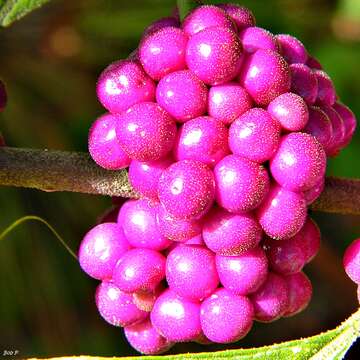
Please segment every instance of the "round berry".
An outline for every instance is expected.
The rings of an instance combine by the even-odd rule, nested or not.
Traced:
[[[235,294],[240,295],[246,295],[254,292],[263,284],[267,277],[268,271],[268,261],[265,253],[263,249],[259,247],[255,247],[255,248],[236,256],[230,256],[216,255],[216,266],[221,283],[226,289]]]
[[[301,63],[305,64],[308,58],[308,54],[303,44],[296,38],[290,35],[285,34],[281,34],[276,36],[276,38],[280,45],[281,53],[289,64],[297,63]]]
[[[236,155],[229,155],[224,158],[215,166],[214,171],[216,186],[216,190],[215,197],[218,204],[222,207],[231,212],[238,213],[250,211],[258,207],[263,200],[269,189],[269,177],[266,169],[261,165],[246,159],[240,157]]]
[[[291,91],[299,95],[309,104],[314,104],[317,98],[318,90],[318,84],[317,79],[315,75],[311,69],[307,66],[303,64],[290,64],[291,80]]]
[[[345,269],[345,271],[352,281],[359,285],[360,283],[360,239],[356,239],[358,240],[353,241],[346,250],[344,256],[343,260],[343,264]]]
[[[229,83],[220,85],[212,86],[209,91],[208,110],[209,115],[221,121],[225,124],[229,124],[233,122],[236,118],[240,116],[244,113],[252,108],[252,100],[250,96],[244,88],[238,84],[234,82]]]
[[[122,327],[134,324],[144,320],[148,316],[147,312],[143,311],[136,306],[133,301],[132,295],[121,291],[117,286],[110,282],[103,282],[98,285],[95,297],[96,305],[100,314],[106,321],[112,325]]]
[[[244,29],[239,33],[239,37],[243,46],[244,51],[248,53],[252,53],[259,49],[266,49],[276,51],[280,50],[279,49],[278,43],[274,35],[270,32],[260,27],[254,27],[248,27]]]
[[[334,85],[329,75],[322,70],[314,70],[314,73],[317,79],[318,85],[318,89],[317,100],[319,103],[331,106],[335,103],[336,97],[336,93]]]
[[[7,94],[5,85],[0,79],[0,112],[3,111],[6,106],[7,102]]]
[[[235,120],[231,125],[229,131],[229,145],[232,153],[256,162],[262,163],[271,158],[275,153],[279,144],[281,127],[279,122],[274,118],[266,110],[259,108],[253,108],[248,111]]]
[[[191,37],[188,43],[186,51],[186,61],[190,70],[194,72],[196,76],[209,85],[221,84],[229,81],[235,78],[239,71],[242,61],[242,46],[238,37],[234,32],[227,28],[221,27],[207,28],[197,33]]]
[[[158,104],[162,107],[179,122],[184,122],[188,120],[202,115],[206,112],[208,92],[206,85],[200,80],[189,70],[181,70],[169,74],[163,77],[158,84],[156,92],[156,97]]]
[[[160,201],[168,213],[177,219],[190,219],[199,218],[207,212],[212,204],[214,199],[215,187],[214,176],[211,170],[205,165],[198,161],[192,160],[183,160],[175,163],[165,170],[160,178],[158,193]]]
[[[180,26],[179,20],[176,18],[172,16],[168,17],[164,17],[157,20],[152,23],[144,30],[143,34],[143,38],[156,32],[164,28],[169,27],[175,27],[175,28]]]
[[[252,327],[254,312],[253,306],[248,298],[244,296],[234,294],[225,289],[222,288],[217,290],[214,294],[205,300],[201,305],[201,326],[206,337],[211,341],[218,343],[229,343],[237,341],[246,336]]]
[[[117,138],[121,146],[131,159],[142,161],[146,161],[157,160],[165,156],[171,149],[174,143],[176,134],[176,124],[172,117],[156,103],[148,102],[144,102],[133,106],[119,116],[116,131]]]
[[[261,228],[255,219],[251,214],[244,213],[238,214],[233,214],[221,208],[213,208],[207,215],[204,220],[204,225],[202,235],[207,247],[215,253],[223,255],[238,255],[258,245],[262,236],[262,232]]]
[[[197,338],[202,332],[200,321],[200,304],[185,299],[180,297],[172,290],[168,289],[161,295],[157,299],[151,312],[151,321],[156,330],[169,341],[180,342],[190,341]]]
[[[292,133],[283,136],[278,149],[276,153],[270,162],[270,169],[273,176],[278,183],[285,188],[296,192],[308,190],[318,183],[325,175],[326,165],[326,155],[321,144],[312,135],[304,133]]]
[[[147,74],[153,79],[158,81],[164,76],[174,71],[181,70],[186,68],[185,53],[188,40],[188,36],[180,29],[175,27],[165,27],[149,35],[146,35],[142,40],[139,47],[139,58],[142,65]]]
[[[343,147],[347,146],[350,142],[352,138],[356,128],[357,123],[356,118],[354,114],[348,107],[341,103],[338,102],[333,105],[334,110],[339,114],[343,121],[345,129],[345,135],[343,141],[341,144],[342,148]]]
[[[116,223],[103,223],[94,227],[86,234],[81,243],[78,256],[81,268],[89,275],[94,278],[100,280],[110,279],[113,273],[113,270],[118,260],[124,253],[130,249],[130,245],[127,241],[121,227]]]
[[[147,291],[153,291],[156,287],[165,277],[165,263],[166,261],[165,257],[156,251],[148,249],[141,249],[139,248],[130,250],[121,257],[115,267],[113,275],[113,280],[115,284],[122,291],[130,293],[142,290]]]
[[[251,26],[255,26],[256,21],[254,16],[252,12],[247,8],[242,6],[237,5],[237,4],[226,3],[224,4],[219,4],[218,6],[223,9],[234,22],[236,25],[238,30],[241,31],[241,30]]]
[[[304,192],[303,193],[307,205],[309,205],[316,201],[317,200],[323,191],[325,187],[325,178],[321,178],[318,183],[308,190]]]
[[[247,57],[242,66],[239,78],[240,82],[252,97],[256,103],[263,106],[268,104],[278,96],[290,90],[291,80],[289,67],[283,57],[276,52],[269,50],[260,49]]]
[[[230,152],[228,145],[228,129],[223,123],[209,116],[204,116],[192,119],[186,122],[179,131],[174,150],[175,158],[178,160],[197,160],[211,167],[215,166],[217,162]]]
[[[308,56],[308,61],[307,59],[306,65],[312,69],[322,70],[322,66],[318,60],[314,57],[312,56]]]
[[[212,294],[215,289],[217,288],[219,281],[215,263],[215,256],[210,250],[205,247],[196,245],[179,245],[171,251],[168,255],[166,263],[166,278],[170,289],[174,291],[180,296],[189,300],[196,301],[200,301]]]
[[[155,98],[155,83],[145,72],[141,65],[138,61],[128,60],[120,60],[109,65],[101,74],[98,80],[96,89],[98,98],[101,104],[111,113],[120,113],[126,110],[133,105],[145,101],[153,101]]]

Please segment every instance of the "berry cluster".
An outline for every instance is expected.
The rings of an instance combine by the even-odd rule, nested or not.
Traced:
[[[114,217],[114,210],[106,216],[108,220],[91,229],[82,241],[79,254],[80,265],[90,276],[101,281],[96,293],[96,303],[102,317],[112,325],[124,327],[126,336],[132,346],[140,352],[148,354],[163,352],[176,342],[189,341],[227,343],[239,340],[250,331],[253,321],[269,322],[301,312],[311,300],[312,286],[302,269],[316,254],[320,245],[320,231],[312,219],[307,216],[307,206],[317,199],[323,189],[327,156],[334,156],[350,142],[357,122],[352,112],[338,100],[332,81],[314,58],[310,57],[302,43],[290,35],[275,35],[255,25],[255,18],[247,8],[226,4],[217,6],[201,6],[192,11],[181,24],[176,17],[160,19],[146,29],[139,46],[129,59],[114,62],[103,71],[97,83],[97,98],[109,112],[95,120],[89,135],[89,151],[95,162],[106,169],[115,170],[129,167],[129,180],[140,199],[126,201]]]

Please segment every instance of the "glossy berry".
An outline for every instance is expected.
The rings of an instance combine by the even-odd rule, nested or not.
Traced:
[[[334,109],[340,116],[342,118],[345,129],[345,133],[343,141],[341,144],[342,148],[343,147],[347,146],[350,142],[354,133],[356,128],[357,122],[356,118],[354,114],[346,105],[342,104],[343,103],[336,102],[333,106]]]
[[[118,170],[127,167],[130,163],[130,159],[126,153],[122,150],[116,137],[116,125],[118,121],[117,116],[110,114],[104,114],[95,121],[89,131],[88,146],[89,152],[94,161],[100,166],[109,170]]]
[[[153,79],[158,81],[164,76],[174,71],[181,70],[186,68],[185,57],[186,46],[188,41],[188,37],[181,29],[174,27],[165,27],[149,35],[146,35],[142,40],[139,47],[139,59],[147,74]]]
[[[215,166],[222,158],[230,152],[228,145],[228,130],[224,124],[216,119],[208,116],[203,116],[192,119],[188,121],[180,128],[174,150],[174,155],[177,160],[197,160],[211,167]]]
[[[290,35],[285,34],[281,34],[276,36],[277,41],[279,42],[280,46],[281,53],[289,64],[297,63],[301,63],[305,64],[308,58],[308,54],[303,44],[296,38]]]
[[[290,65],[291,79],[291,91],[299,95],[309,104],[314,104],[317,98],[318,92],[318,83],[317,78],[311,69],[307,65],[303,64],[295,63]]]
[[[285,279],[281,276],[273,273],[269,273],[267,278],[265,282],[255,293],[250,296],[250,298],[254,307],[255,320],[262,322],[271,322],[276,320],[280,318],[287,311],[289,304],[289,293]]]
[[[245,28],[252,26],[255,26],[256,21],[254,16],[251,11],[247,8],[236,4],[227,3],[225,4],[219,4],[218,6],[223,9],[234,22],[236,25],[238,30],[240,31]]]
[[[230,256],[216,255],[216,266],[221,283],[226,289],[235,294],[240,295],[246,295],[254,292],[263,284],[267,277],[268,271],[268,261],[264,250],[260,247],[256,247],[236,256]]]
[[[322,104],[324,104],[330,106],[334,104],[336,99],[336,93],[334,85],[331,79],[327,73],[322,70],[314,70],[314,73],[317,79],[318,85],[318,90],[317,101]]]
[[[211,296],[204,301],[201,305],[201,326],[206,337],[213,342],[222,343],[229,343],[237,341],[244,337],[250,330],[252,326],[254,313],[253,306],[247,297],[234,294],[225,289],[220,288]]]
[[[238,84],[234,82],[230,82],[225,84],[213,86],[209,89],[208,111],[209,115],[219,120],[225,124],[229,124],[233,122],[236,118],[240,116],[248,110],[252,109],[252,100],[250,96],[244,88]]]
[[[248,27],[244,29],[239,33],[239,37],[243,46],[244,51],[248,53],[252,53],[259,49],[263,49],[267,50],[278,51],[279,50],[278,43],[274,35],[269,31],[259,27]]]
[[[141,65],[138,61],[128,60],[120,60],[109,65],[101,74],[98,80],[96,89],[98,98],[101,104],[111,113],[120,113],[126,110],[133,105],[142,102],[155,100],[155,83],[145,72]]]
[[[184,122],[188,120],[202,115],[206,112],[207,104],[208,90],[204,83],[200,80],[189,70],[183,70],[179,71],[173,72],[163,77],[158,84],[156,94],[157,103],[165,109],[172,116],[179,122]]]
[[[152,23],[148,26],[146,28],[143,33],[143,37],[145,37],[154,33],[166,27],[175,27],[175,28],[180,26],[179,20],[172,16],[168,17],[164,17],[157,20]]]
[[[207,247],[215,253],[223,255],[238,255],[258,245],[262,236],[262,231],[260,226],[252,215],[247,213],[233,214],[221,208],[213,208],[205,218],[202,235]]]
[[[189,40],[186,51],[186,62],[189,69],[200,79],[209,85],[214,85],[224,83],[232,80],[237,76],[242,62],[242,46],[238,37],[234,32],[227,28],[221,27],[207,28],[193,35]]]
[[[128,155],[132,159],[142,161],[148,161],[157,160],[165,156],[171,149],[175,141],[176,127],[174,120],[169,114],[156,103],[148,102],[144,102],[133,106],[119,116],[116,132],[117,138],[122,148]]]
[[[80,245],[79,254],[79,262],[81,267],[87,274],[96,279],[101,280],[110,279],[113,273],[113,270],[119,258],[130,249],[130,245],[126,239],[122,228],[116,223],[103,223],[91,229],[84,237]]]
[[[200,305],[180,297],[172,290],[169,289],[164,291],[164,293],[158,297],[151,312],[151,321],[156,330],[169,341],[180,342],[190,341],[197,338],[202,332],[200,321]]]
[[[194,245],[179,245],[168,254],[166,265],[166,279],[170,289],[174,291],[181,297],[194,301],[200,301],[212,294],[215,289],[217,288],[219,281],[215,263],[215,255],[208,249],[206,247]]]
[[[113,276],[113,280],[116,286],[122,291],[130,293],[142,290],[147,291],[153,291],[156,287],[165,277],[165,257],[155,250],[136,248],[128,251],[120,258],[114,270]]]
[[[278,149],[276,153],[270,162],[270,169],[274,178],[279,184],[285,188],[296,192],[308,190],[318,183],[319,180],[324,177],[326,168],[326,155],[321,144],[312,135],[303,133],[292,133],[283,136]]]
[[[359,285],[360,283],[360,239],[356,239],[358,240],[353,241],[350,245],[346,250],[343,259],[343,263],[345,271],[352,281]]]
[[[180,219],[191,219],[198,218],[205,214],[209,209],[213,202],[214,198],[215,187],[214,176],[211,170],[201,162],[192,160],[183,160],[175,163],[165,170],[160,178],[158,192],[160,201],[167,212],[175,218]]]
[[[147,312],[141,310],[134,304],[132,295],[121,291],[116,285],[111,282],[103,282],[98,285],[95,297],[96,305],[100,314],[106,321],[112,325],[122,327],[134,324],[143,321],[148,316]]]
[[[290,90],[291,80],[289,67],[283,57],[276,52],[269,50],[260,49],[248,56],[244,62],[240,72],[239,81],[245,88],[252,97],[256,103],[262,106],[267,105],[278,96]]]
[[[3,82],[0,79],[0,112],[3,111],[7,103],[7,95],[6,88]]]
[[[315,200],[317,200],[323,191],[325,187],[325,178],[321,178],[318,183],[308,190],[304,192],[303,193],[307,206],[308,205],[312,204]]]
[[[281,125],[284,130],[289,131],[299,131],[303,129],[307,123],[309,118],[309,113],[308,108],[305,102],[302,97],[296,94],[292,93],[284,93],[273,100],[268,106],[267,110],[273,118],[277,120]]]

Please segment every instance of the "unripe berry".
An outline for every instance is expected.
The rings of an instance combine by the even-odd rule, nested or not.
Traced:
[[[242,6],[237,5],[237,4],[226,3],[224,4],[219,4],[218,6],[223,9],[234,22],[236,25],[239,31],[246,28],[251,26],[255,26],[256,23],[255,18],[251,11],[247,8]]]
[[[280,51],[281,53],[289,64],[297,63],[301,63],[305,64],[308,58],[308,54],[303,44],[296,38],[290,35],[282,34],[275,36],[280,45]]]
[[[169,27],[175,27],[175,28],[180,26],[179,20],[172,16],[168,17],[164,17],[157,20],[152,23],[148,26],[146,28],[143,33],[143,38],[156,32],[164,28]]]
[[[341,103],[338,102],[333,105],[334,110],[339,114],[343,121],[345,129],[345,135],[343,141],[341,144],[342,148],[343,147],[347,146],[350,142],[355,131],[357,123],[356,118],[353,112],[345,105]]]
[[[252,53],[259,49],[262,49],[275,51],[279,51],[278,43],[274,35],[270,32],[260,27],[254,27],[248,27],[244,29],[239,33],[239,37],[243,46],[244,51],[248,53]]]
[[[314,73],[317,79],[318,83],[318,91],[317,100],[319,103],[331,106],[335,103],[336,97],[336,93],[334,85],[331,79],[327,73],[322,70],[314,70]]]
[[[7,97],[6,88],[3,82],[0,79],[0,112],[3,111],[7,103]]]
[[[343,259],[343,263],[345,271],[352,281],[359,285],[360,283],[360,239],[356,239],[356,240],[352,242],[346,250]]]
[[[314,104],[317,98],[318,90],[318,83],[317,78],[313,72],[307,65],[295,63],[290,65],[291,77],[291,91],[299,95],[309,104]]]

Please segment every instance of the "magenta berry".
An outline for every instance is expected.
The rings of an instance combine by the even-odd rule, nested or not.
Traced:
[[[229,145],[232,153],[256,162],[262,163],[271,158],[275,153],[279,144],[281,127],[279,122],[274,118],[266,110],[259,108],[253,108],[242,115],[231,124],[229,132]]]
[[[95,297],[96,305],[100,314],[106,321],[112,325],[122,327],[134,324],[143,321],[148,315],[148,313],[138,308],[133,301],[132,295],[122,291],[114,284],[110,282],[101,282],[97,288]]]
[[[303,129],[307,123],[309,119],[309,113],[308,108],[305,102],[302,97],[296,94],[292,93],[284,93],[276,98],[269,104],[267,109],[271,116],[279,122],[284,130],[289,131],[299,131]]]
[[[206,337],[213,342],[222,343],[229,343],[237,341],[244,337],[251,329],[253,322],[254,311],[253,306],[247,297],[234,294],[225,289],[220,288],[211,296],[204,301],[201,305],[201,323],[202,329]]]
[[[225,124],[229,124],[233,122],[236,118],[240,116],[248,110],[252,109],[252,100],[250,96],[244,88],[238,84],[234,82],[224,84],[220,85],[212,86],[209,91],[208,110],[209,115],[221,121]]]
[[[305,200],[307,205],[311,205],[315,200],[317,200],[323,191],[325,187],[325,178],[321,179],[320,179],[318,183],[308,190],[304,192],[303,193]]]
[[[342,118],[345,129],[345,133],[343,141],[340,146],[343,147],[347,146],[350,142],[352,138],[356,128],[357,123],[356,118],[353,112],[345,105],[341,103],[338,102],[333,105],[334,110],[340,115],[341,119]]]
[[[332,81],[328,74],[322,70],[314,70],[314,73],[317,79],[318,85],[318,91],[317,100],[319,103],[331,106],[335,103],[336,97],[336,93],[333,82]]]
[[[156,330],[169,341],[179,342],[190,341],[199,337],[202,332],[200,321],[200,304],[190,301],[180,297],[172,290],[169,289],[164,291],[164,293],[158,297],[151,312],[151,321]]]
[[[199,234],[185,241],[185,244],[188,245],[198,245],[205,246],[205,243],[201,234]]]
[[[314,104],[317,98],[318,92],[318,83],[316,75],[313,72],[307,65],[303,64],[295,63],[290,65],[291,79],[291,91],[299,95],[309,104]]]
[[[213,203],[215,188],[214,176],[211,170],[205,165],[198,161],[190,160],[183,160],[175,163],[165,170],[160,178],[158,192],[160,201],[167,212],[175,218],[180,219],[190,219],[199,218],[207,212]]]
[[[217,162],[230,152],[228,145],[228,130],[223,123],[209,116],[204,116],[192,119],[188,121],[180,128],[174,150],[174,155],[177,160],[197,160],[211,167],[215,166]]]
[[[157,20],[152,23],[145,29],[143,33],[143,37],[145,37],[154,33],[166,27],[175,27],[175,28],[180,26],[179,20],[176,18],[172,16],[168,17],[164,17]]]
[[[180,71],[173,72],[163,77],[158,84],[156,92],[156,97],[158,104],[164,108],[172,116],[179,122],[184,122],[188,120],[202,115],[206,112],[207,104],[208,90],[204,83],[200,80],[189,70],[182,70]]]
[[[113,280],[116,286],[122,291],[130,293],[142,290],[147,291],[153,291],[156,287],[165,277],[165,257],[155,250],[136,248],[128,251],[120,258],[114,270],[113,276]]]
[[[153,79],[158,81],[164,76],[174,71],[186,69],[185,53],[188,40],[188,36],[180,29],[175,27],[165,27],[149,35],[146,35],[142,40],[139,47],[139,59],[147,74]]]
[[[251,213],[247,213],[233,214],[221,208],[213,208],[209,213],[204,220],[204,225],[202,234],[204,242],[209,249],[218,254],[225,255],[238,255],[258,245],[262,236],[262,232],[261,228]]]
[[[303,44],[296,38],[290,35],[285,34],[281,34],[276,36],[277,41],[279,42],[280,46],[281,53],[289,64],[297,63],[301,63],[305,64],[308,58],[308,54]]]
[[[215,263],[215,255],[208,249],[206,247],[194,245],[179,245],[171,251],[168,255],[166,263],[166,277],[169,287],[181,297],[194,301],[200,301],[212,294],[215,289],[217,288],[219,281]]]
[[[85,236],[80,244],[79,255],[79,262],[81,267],[87,274],[96,279],[101,280],[110,279],[113,273],[113,270],[119,258],[130,249],[130,245],[126,239],[122,228],[116,223],[102,223],[91,229]]]
[[[174,120],[169,114],[156,103],[148,102],[144,102],[133,106],[119,116],[116,132],[117,138],[122,148],[128,155],[132,159],[142,161],[148,161],[157,160],[165,156],[171,149],[175,141],[176,127]]]
[[[3,111],[7,103],[7,95],[6,88],[3,82],[0,79],[0,112]]]
[[[259,49],[263,49],[267,50],[278,51],[279,49],[278,43],[274,35],[269,31],[259,27],[248,27],[244,29],[239,33],[239,37],[243,46],[244,51],[248,53],[252,53]]]
[[[155,84],[151,78],[147,75],[139,62],[131,60],[120,60],[109,65],[101,74],[97,83],[97,95],[100,102],[110,113],[120,113],[126,110],[133,105],[142,102],[155,100]]]
[[[233,293],[239,295],[246,295],[255,292],[266,280],[268,273],[268,261],[264,250],[260,247],[256,247],[236,256],[230,256],[216,255],[216,265],[221,284],[228,290]]]
[[[237,35],[230,29],[222,27],[207,28],[193,35],[189,40],[186,51],[186,60],[188,68],[200,79],[208,85],[214,85],[224,83],[232,80],[237,76],[242,62],[242,45]]]
[[[356,284],[360,284],[360,239],[356,239],[356,240],[352,242],[348,248],[346,250],[343,259],[343,263],[345,270],[345,271],[352,281],[356,283]]]
[[[241,30],[251,26],[255,26],[256,22],[255,18],[251,11],[247,8],[242,6],[237,5],[237,4],[226,3],[224,4],[219,4],[218,6],[223,9],[234,22],[236,25],[238,30],[241,31]]]
[[[267,105],[278,96],[290,90],[291,80],[289,67],[283,57],[276,52],[269,50],[260,49],[247,57],[241,69],[239,78],[240,82],[250,94],[256,103],[262,106]]]

